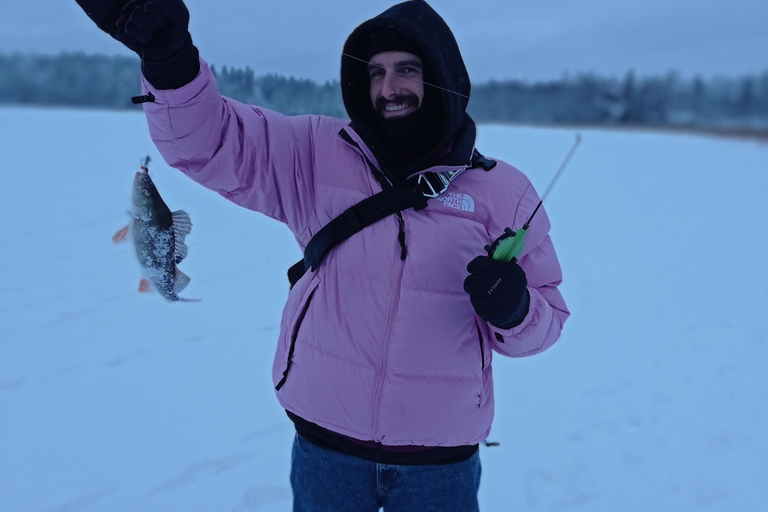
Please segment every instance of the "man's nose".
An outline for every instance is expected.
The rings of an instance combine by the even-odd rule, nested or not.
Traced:
[[[382,84],[382,89],[381,93],[385,98],[389,98],[395,96],[399,91],[398,89],[399,77],[394,71],[386,70],[384,78]]]

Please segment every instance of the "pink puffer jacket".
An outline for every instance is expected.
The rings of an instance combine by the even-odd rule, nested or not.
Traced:
[[[530,228],[520,263],[527,275],[531,301],[529,313],[521,325],[509,330],[501,330],[478,319],[463,288],[467,264],[507,226],[518,228],[527,220],[540,198],[524,174],[501,161],[492,171],[470,169],[457,178],[444,196],[431,200],[425,210],[403,212],[408,257],[402,260],[397,216],[389,217],[361,231],[331,251],[317,271],[305,274],[292,290],[284,310],[273,370],[275,386],[288,375],[276,395],[282,406],[305,419],[340,434],[390,445],[454,446],[478,443],[489,434],[494,411],[492,352],[514,357],[531,356],[550,347],[558,338],[569,312],[557,287],[561,280],[561,269],[548,233],[550,225],[545,211],[540,210]],[[145,105],[151,136],[168,164],[239,205],[265,214],[288,225],[303,249],[320,228],[355,203],[381,190],[360,152],[377,162],[347,121],[321,116],[288,117],[272,111],[245,105],[219,95],[214,78],[205,62],[201,62],[201,72],[193,82],[177,90],[156,90],[144,80],[143,87],[154,94],[156,101]],[[360,148],[341,140],[340,131],[344,129]]]

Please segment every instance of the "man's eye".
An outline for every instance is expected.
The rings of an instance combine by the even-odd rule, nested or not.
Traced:
[[[401,69],[400,73],[404,75],[412,75],[420,73],[420,70],[416,68],[412,67],[406,67]]]
[[[375,69],[371,71],[370,72],[370,78],[374,78],[379,77],[384,75],[384,71],[381,69]]]

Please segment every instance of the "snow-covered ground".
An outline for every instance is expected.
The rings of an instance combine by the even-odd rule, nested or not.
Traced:
[[[0,145],[3,167],[0,193],[0,512],[201,512],[290,511],[291,495],[288,479],[292,427],[274,398],[270,372],[282,305],[288,293],[285,270],[301,256],[290,233],[280,224],[231,204],[164,165],[150,140],[142,114],[56,110],[0,109]],[[768,279],[765,260],[768,213],[768,144],[691,136],[586,130],[581,147],[547,204],[565,277],[563,292],[573,314],[560,341],[545,354],[522,360],[495,357],[497,415],[491,439],[501,446],[482,449],[483,477],[480,498],[483,512],[552,511],[607,512],[760,511],[768,504]],[[130,246],[112,244],[111,235],[126,223],[133,173],[147,153],[154,179],[171,209],[187,209],[194,224],[187,258],[179,267],[193,279],[181,296],[203,299],[198,303],[168,303],[158,295],[137,294],[140,273]],[[481,126],[478,147],[523,169],[542,192],[575,138],[572,130]]]

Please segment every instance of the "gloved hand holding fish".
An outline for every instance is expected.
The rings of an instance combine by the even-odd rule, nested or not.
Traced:
[[[145,276],[139,283],[139,292],[157,291],[169,301],[190,301],[190,299],[182,299],[178,295],[189,283],[191,279],[176,266],[187,256],[188,249],[185,243],[185,238],[191,231],[192,224],[189,215],[183,210],[172,212],[162,198],[149,174],[147,166],[150,160],[148,156],[135,176],[132,191],[132,223],[119,231],[113,237],[113,241],[122,242],[131,233],[137,257]]]

